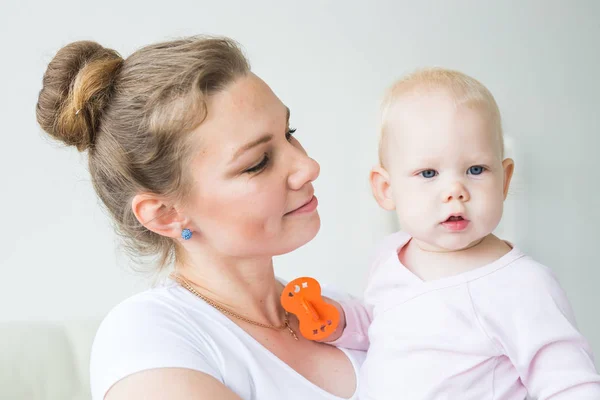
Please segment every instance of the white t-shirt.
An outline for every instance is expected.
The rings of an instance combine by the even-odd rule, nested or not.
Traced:
[[[128,375],[148,369],[172,367],[186,368],[203,372],[214,377],[243,399],[254,400],[286,399],[291,400],[339,400],[343,399],[327,392],[309,381],[282,361],[224,315],[170,279],[162,285],[135,295],[116,306],[105,318],[99,328],[92,347],[90,372],[92,396],[93,400],[102,400],[108,391],[114,384]],[[356,373],[364,360],[366,354],[360,351],[342,349],[351,361]],[[324,295],[334,298],[339,297],[324,290]],[[354,400],[358,398],[356,394],[350,398]]]

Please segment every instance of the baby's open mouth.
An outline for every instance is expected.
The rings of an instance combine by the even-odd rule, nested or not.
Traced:
[[[458,231],[462,231],[466,229],[470,222],[469,220],[464,218],[464,217],[457,215],[459,216],[451,216],[440,225],[444,226],[447,229],[451,231],[457,232]]]

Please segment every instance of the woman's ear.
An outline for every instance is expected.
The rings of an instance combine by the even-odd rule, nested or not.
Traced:
[[[178,212],[175,208],[164,201],[164,199],[152,194],[138,194],[133,199],[131,204],[133,212],[136,217],[141,224],[151,231],[156,233],[162,236],[174,238],[179,238],[186,223],[186,218]]]
[[[510,185],[514,170],[514,162],[511,158],[507,158],[502,162],[503,172],[504,181],[503,186],[503,191],[504,199],[506,199]]]
[[[383,167],[379,165],[371,169],[370,178],[370,182],[373,195],[380,206],[386,210],[394,210],[395,208],[391,186],[390,178],[388,172]]]

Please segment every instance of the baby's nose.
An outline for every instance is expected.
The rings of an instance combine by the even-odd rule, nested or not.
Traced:
[[[450,186],[442,195],[442,201],[447,203],[453,200],[457,200],[463,202],[471,200],[467,189],[462,183],[458,182],[453,182]]]

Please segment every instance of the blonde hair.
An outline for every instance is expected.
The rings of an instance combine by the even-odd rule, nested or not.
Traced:
[[[178,200],[184,199],[191,183],[185,168],[192,156],[189,133],[207,117],[207,98],[250,71],[249,63],[236,43],[228,38],[208,37],[190,37],[184,39],[155,44],[142,48],[124,60],[117,52],[90,41],[74,42],[60,49],[47,67],[38,100],[36,112],[38,124],[51,136],[82,151],[87,150],[89,168],[94,188],[115,222],[115,228],[124,241],[125,248],[133,259],[139,261],[138,256],[156,256],[158,271],[179,257],[177,242],[146,229],[133,214],[131,202],[137,193],[150,193]]]
[[[403,96],[424,94],[439,90],[444,90],[453,98],[456,107],[463,105],[481,105],[485,107],[492,122],[496,127],[496,131],[503,155],[504,149],[501,116],[498,106],[491,92],[479,81],[461,72],[437,67],[431,67],[417,70],[405,76],[396,82],[387,90],[382,102],[381,109],[379,150],[379,159],[382,166],[384,165],[384,145],[386,140],[389,117],[392,107],[397,100]]]

